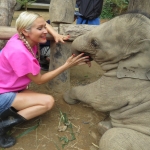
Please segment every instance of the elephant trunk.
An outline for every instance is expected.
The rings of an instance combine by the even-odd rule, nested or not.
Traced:
[[[90,54],[90,53],[87,52],[86,45],[88,44],[84,43],[87,41],[84,40],[84,36],[81,36],[79,37],[73,41],[72,46],[71,44],[71,48],[72,54],[78,55],[82,53],[84,53],[83,58],[85,56],[89,56],[89,61],[92,61],[93,60]],[[82,44],[81,42],[82,40]]]

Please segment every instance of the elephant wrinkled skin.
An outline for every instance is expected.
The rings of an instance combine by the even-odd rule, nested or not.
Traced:
[[[105,132],[100,140],[99,145],[100,150],[150,150],[150,80],[150,20],[145,16],[141,14],[135,13],[129,13],[122,15],[118,16],[109,21],[102,24],[91,31],[75,39],[72,45],[72,51],[77,54],[83,52],[89,55],[94,61],[98,63],[105,72],[101,78],[97,81],[87,85],[74,87],[72,88],[64,94],[64,99],[67,103],[71,104],[75,104],[79,101],[86,103],[90,105],[95,109],[102,112],[110,112],[110,116],[112,127]]]

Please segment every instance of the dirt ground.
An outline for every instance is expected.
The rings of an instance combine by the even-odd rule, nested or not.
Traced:
[[[17,142],[15,146],[8,149],[10,150],[67,150],[98,150],[99,141],[101,136],[98,131],[97,124],[105,118],[105,114],[97,111],[87,105],[88,104],[81,103],[74,105],[69,105],[65,103],[62,97],[62,94],[55,93],[48,88],[48,83],[43,85],[36,85],[32,83],[29,88],[35,91],[49,94],[53,95],[56,101],[54,106],[52,110],[41,116],[32,120],[26,122],[20,125],[13,130],[13,135],[16,136],[23,134],[24,136],[17,138]],[[71,86],[82,84],[86,84],[94,81],[98,79],[102,74],[101,68],[94,62],[92,62],[92,67],[82,66],[78,66],[71,69]],[[65,113],[71,123],[72,128],[68,128],[64,131],[59,131],[58,128],[60,126],[64,126],[61,120],[61,116],[62,116],[60,112]],[[33,11],[40,13],[47,21],[49,18],[49,14],[48,10],[28,10]],[[23,10],[14,12],[14,17],[12,22],[12,26],[14,26],[15,21],[18,16]],[[66,144],[63,149],[63,145],[66,141]],[[40,72],[45,73],[44,70]]]

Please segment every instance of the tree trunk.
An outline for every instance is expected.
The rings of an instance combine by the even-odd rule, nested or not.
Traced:
[[[76,0],[51,0],[50,6],[49,9],[50,17],[50,21],[52,26],[58,27],[58,32],[60,35],[60,30],[59,28],[60,24],[72,24],[74,20],[74,16],[75,6]],[[59,67],[64,64],[69,56],[71,56],[71,52],[70,48],[71,46],[71,42],[67,42],[66,40],[65,44],[59,43],[57,44],[53,41],[51,41],[50,46],[51,51],[50,56],[50,65],[49,69],[50,71],[55,69]],[[70,70],[68,69],[59,75],[49,82],[50,88],[57,92],[61,92],[70,88]]]
[[[150,15],[150,0],[130,0],[129,3],[128,7],[128,11],[134,11],[137,12],[135,11],[145,13],[149,15]]]
[[[13,18],[14,10],[16,2],[16,0],[0,0],[0,26],[11,26],[11,22]],[[0,40],[0,48],[1,50],[4,46],[6,41],[4,41]]]
[[[53,23],[59,24],[62,23],[69,23],[69,24],[73,23],[74,19],[74,15],[75,7],[76,0],[51,0],[50,6],[49,9],[50,19],[52,26],[54,26]]]

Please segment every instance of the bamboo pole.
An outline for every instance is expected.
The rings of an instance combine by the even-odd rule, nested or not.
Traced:
[[[5,26],[0,26],[0,40],[9,40],[13,35],[17,33],[17,32],[16,28]],[[47,39],[50,40],[54,40],[53,36],[51,34],[47,34]],[[56,26],[55,29],[56,30],[57,30]]]
[[[4,26],[0,26],[0,40],[9,40],[11,36],[12,37],[16,32],[17,34],[17,30],[15,28]]]

